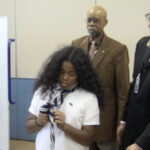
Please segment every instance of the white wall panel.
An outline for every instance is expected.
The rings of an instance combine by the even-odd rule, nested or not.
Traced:
[[[7,17],[0,17],[0,150],[9,150],[9,110],[8,93],[8,72],[7,65],[8,67],[7,54],[8,56],[7,48],[8,30],[8,23]]]
[[[7,16],[8,20],[8,38],[16,38],[15,33],[15,0],[0,0],[0,16]],[[12,69],[11,74],[14,78],[16,75],[16,54],[17,54],[16,50],[15,46],[16,47],[15,43],[12,43],[11,50],[11,67]]]

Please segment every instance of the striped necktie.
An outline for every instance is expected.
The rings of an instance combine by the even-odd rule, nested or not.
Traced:
[[[74,92],[77,87],[78,86],[74,86],[72,89],[68,90],[62,90],[61,88],[61,93],[59,88],[58,91],[59,93],[60,91],[60,95],[54,98],[54,100],[49,102],[50,103],[46,103],[46,104],[41,106],[40,111],[42,113],[47,113],[49,114],[50,124],[50,139],[51,141],[50,146],[50,150],[54,150],[55,142],[55,138],[54,123],[54,118],[53,109],[57,108],[55,107],[59,108],[62,104],[64,101],[64,97],[68,95],[67,94]]]
[[[94,41],[92,41],[91,44],[89,52],[90,59],[93,60],[94,57],[97,52],[96,46],[96,42]]]

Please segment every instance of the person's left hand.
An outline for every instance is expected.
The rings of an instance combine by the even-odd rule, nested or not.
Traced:
[[[127,150],[142,150],[140,147],[135,144],[132,144],[125,149]]]
[[[64,113],[58,110],[54,110],[53,113],[54,111],[54,119],[57,125],[60,129],[63,129],[63,127],[65,123],[65,117]]]
[[[117,134],[116,132],[118,145],[122,144],[121,143],[122,137],[124,133],[125,128],[125,124],[120,124],[117,129]]]

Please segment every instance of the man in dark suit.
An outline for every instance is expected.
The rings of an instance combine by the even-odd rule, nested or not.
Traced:
[[[149,36],[142,38],[137,44],[135,53],[134,68],[133,77],[133,81],[130,88],[128,100],[125,111],[124,111],[121,123],[117,131],[117,138],[121,145],[119,150],[150,150],[150,36]],[[149,22],[149,28],[150,26],[150,13],[149,13],[145,15]]]
[[[100,111],[100,126],[97,127],[96,137],[95,140],[97,141],[98,147],[102,150],[116,150],[116,130],[118,122],[120,122],[120,118],[122,115],[123,110],[126,102],[129,84],[129,80],[128,59],[128,52],[126,46],[115,40],[109,37],[105,34],[103,30],[107,23],[107,13],[105,9],[100,6],[93,6],[87,13],[87,28],[89,35],[77,39],[72,42],[73,45],[81,47],[90,57],[94,68],[99,77],[102,89],[103,95],[103,101],[104,99],[103,107]]]

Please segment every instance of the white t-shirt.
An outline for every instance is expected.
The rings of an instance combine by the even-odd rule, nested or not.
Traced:
[[[65,122],[78,129],[81,129],[83,125],[98,125],[99,123],[99,110],[98,103],[97,99],[95,95],[82,89],[76,89],[73,93],[69,93],[64,99],[64,101],[60,109],[64,114],[65,116]],[[87,146],[82,145],[78,143],[72,139],[55,125],[55,150],[89,150],[89,147]],[[37,134],[36,139],[36,150],[50,150],[50,125],[48,122],[47,125],[42,128]],[[47,98],[45,96],[45,99],[43,100],[38,90],[37,90],[34,95],[29,110],[29,112],[37,116],[39,115],[39,110],[42,105],[45,104]]]

